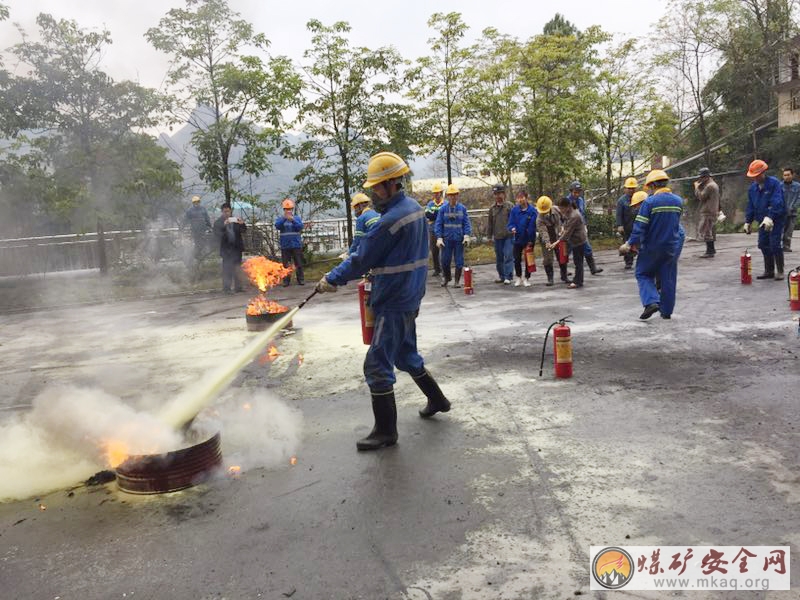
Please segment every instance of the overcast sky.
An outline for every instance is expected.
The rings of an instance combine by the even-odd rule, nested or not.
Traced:
[[[229,5],[272,41],[272,54],[286,54],[298,63],[311,39],[304,25],[313,17],[328,25],[342,19],[352,25],[352,44],[375,48],[384,45],[394,45],[405,58],[412,59],[427,53],[427,39],[432,35],[426,24],[431,13],[459,11],[470,28],[470,34],[477,36],[484,27],[493,26],[500,31],[523,39],[540,32],[544,24],[558,11],[582,29],[595,24],[610,32],[646,38],[651,26],[665,11],[666,0],[562,0],[557,2],[494,0],[465,0],[449,2],[434,0],[405,0],[401,2],[358,2],[343,0],[288,0],[280,2],[265,0],[230,0]],[[12,21],[20,24],[27,33],[35,34],[35,16],[43,11],[59,18],[75,19],[83,28],[108,27],[114,42],[107,52],[103,68],[116,80],[131,79],[149,87],[161,88],[167,64],[165,56],[151,48],[142,34],[156,24],[169,8],[183,5],[181,0],[1,0],[10,6],[10,19],[0,24],[0,38],[4,49],[20,40]]]

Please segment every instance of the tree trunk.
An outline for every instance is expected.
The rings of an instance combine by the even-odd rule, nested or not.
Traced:
[[[343,198],[345,203],[347,223],[347,239],[348,247],[352,244],[353,238],[352,207],[351,207],[349,195],[350,185],[349,166],[347,153],[342,149],[340,149],[340,154],[342,165]]]

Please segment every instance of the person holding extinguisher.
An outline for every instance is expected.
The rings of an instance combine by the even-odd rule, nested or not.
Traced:
[[[371,270],[373,278],[369,303],[374,316],[374,331],[364,364],[364,373],[370,390],[375,423],[371,432],[355,444],[360,451],[375,450],[394,445],[398,441],[396,404],[393,386],[396,381],[394,367],[407,372],[427,398],[427,405],[418,412],[423,419],[450,410],[450,403],[425,367],[423,357],[417,352],[416,321],[425,288],[428,265],[428,233],[423,209],[415,199],[406,196],[403,190],[403,177],[411,171],[402,157],[390,152],[381,152],[370,158],[364,188],[372,190],[373,207],[382,215],[376,225],[363,237],[358,250],[324,276],[315,287],[318,293],[332,292],[349,281],[360,278],[361,274]]]
[[[522,254],[528,246],[532,247],[536,239],[536,231],[537,211],[529,202],[529,193],[525,190],[521,190],[516,197],[517,203],[513,208],[509,216],[507,228],[513,236],[513,255],[514,267],[516,276],[514,282],[515,287],[522,285],[530,288],[530,273],[523,266]]]
[[[442,250],[441,260],[442,272],[442,287],[446,287],[452,278],[450,268],[452,259],[455,255],[455,280],[454,287],[460,287],[460,280],[464,263],[464,246],[469,245],[469,238],[472,232],[470,221],[466,207],[458,201],[459,195],[459,188],[454,184],[449,184],[446,191],[447,203],[439,210],[435,224],[436,243]]]
[[[563,231],[558,238],[547,246],[551,251],[562,241],[566,241],[572,249],[575,272],[572,281],[568,284],[569,289],[578,289],[583,287],[584,281],[584,271],[583,267],[584,257],[584,246],[587,241],[587,231],[581,215],[570,198],[566,197],[560,200],[559,207],[564,222]]]
[[[536,227],[542,253],[543,264],[547,278],[546,286],[550,287],[554,285],[554,270],[553,266],[555,251],[550,247],[551,243],[554,248],[558,240],[558,231],[561,226],[561,215],[554,206],[551,198],[547,196],[542,196],[537,199],[536,207],[537,211]],[[569,283],[566,256],[563,260],[559,260],[560,274],[562,282]]]
[[[754,220],[760,222],[758,230],[758,246],[764,257],[764,273],[755,278],[760,280],[769,279],[782,280],[784,275],[784,257],[782,245],[783,228],[786,216],[786,212],[782,186],[780,181],[775,177],[767,175],[768,165],[762,160],[755,160],[750,163],[746,176],[753,180],[748,192],[748,201],[746,210],[744,230],[747,235],[751,234],[751,225]]]

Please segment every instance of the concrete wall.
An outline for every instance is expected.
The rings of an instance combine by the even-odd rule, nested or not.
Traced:
[[[792,110],[791,101],[791,90],[786,90],[777,93],[778,103],[778,127],[785,127],[800,124],[800,109]]]

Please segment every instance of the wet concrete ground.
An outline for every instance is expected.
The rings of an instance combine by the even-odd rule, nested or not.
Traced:
[[[490,267],[478,267],[474,297],[430,283],[418,320],[419,345],[429,368],[453,403],[452,412],[424,422],[415,413],[424,400],[407,375],[397,377],[399,446],[377,453],[357,454],[353,443],[372,426],[368,395],[360,372],[363,356],[354,286],[313,300],[295,318],[296,333],[276,342],[282,354],[273,364],[249,366],[233,385],[240,390],[264,388],[303,412],[306,425],[296,465],[248,471],[237,479],[221,478],[186,492],[142,499],[120,494],[113,484],[0,505],[0,595],[4,598],[269,599],[565,599],[583,595],[601,598],[734,598],[797,597],[797,592],[701,593],[589,592],[589,545],[790,545],[795,553],[800,542],[800,495],[797,396],[800,339],[788,308],[786,282],[739,283],[738,257],[750,237],[721,236],[717,258],[699,261],[700,245],[687,245],[681,258],[677,308],[672,320],[642,321],[634,277],[611,252],[599,255],[606,271],[578,291],[545,287],[543,270],[534,275],[532,289],[496,286]],[[244,344],[243,296],[209,295],[2,316],[0,419],[22,410],[47,385],[65,381],[100,387],[140,406],[156,406]],[[550,346],[543,377],[537,376],[542,338],[548,325],[565,314],[573,314],[574,378],[554,380]],[[279,290],[276,297],[294,304],[311,288]],[[795,569],[791,587],[800,586]],[[754,275],[762,264],[754,256]]]

